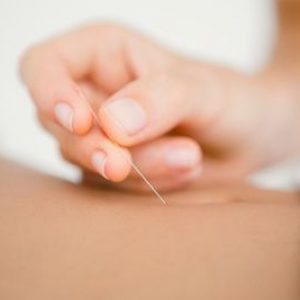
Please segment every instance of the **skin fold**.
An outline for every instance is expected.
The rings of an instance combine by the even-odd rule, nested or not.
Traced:
[[[295,300],[300,298],[300,216],[299,195],[295,193],[266,191],[241,184],[204,187],[200,190],[192,190],[166,194],[167,206],[163,206],[152,196],[133,194],[68,183],[39,173],[11,162],[0,160],[0,238],[1,242],[0,261],[0,298],[8,300],[23,299],[76,299],[175,299],[250,299]]]

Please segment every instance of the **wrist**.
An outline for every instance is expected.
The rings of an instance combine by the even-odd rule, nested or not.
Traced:
[[[293,74],[289,74],[283,70],[281,71],[274,68],[270,68],[255,76],[255,81],[260,91],[259,101],[263,103],[265,120],[262,122],[262,126],[266,132],[265,138],[269,145],[270,160],[277,160],[293,156],[300,152],[300,93],[298,77]]]

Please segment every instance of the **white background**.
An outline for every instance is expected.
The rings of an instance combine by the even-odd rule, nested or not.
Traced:
[[[165,44],[187,54],[224,63],[245,71],[252,72],[261,67],[270,55],[276,30],[276,16],[273,3],[269,0],[154,0],[150,1],[134,0],[87,0],[83,1],[59,0],[44,1],[40,0],[0,0],[0,84],[1,90],[0,97],[0,154],[14,159],[46,172],[71,179],[77,178],[75,170],[62,161],[57,151],[55,142],[40,127],[36,121],[33,107],[28,96],[17,75],[17,66],[19,57],[23,50],[33,43],[52,35],[89,21],[100,20],[109,20],[127,23],[161,41]],[[273,176],[267,175],[263,180],[274,181],[275,172],[271,172]]]

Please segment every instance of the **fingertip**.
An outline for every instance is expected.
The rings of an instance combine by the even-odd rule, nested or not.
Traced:
[[[93,117],[91,113],[91,108],[90,104],[79,87],[76,85],[77,86],[73,86],[74,94],[74,100],[75,113],[73,125],[73,129],[75,133],[79,135],[83,135],[85,134],[91,129],[93,121]]]
[[[75,114],[72,126],[73,126],[73,131],[75,134],[82,135],[88,133],[92,126],[93,121],[91,113],[87,110],[80,110],[80,107],[75,113]]]
[[[105,170],[107,178],[113,182],[120,182],[125,180],[128,176],[131,170],[131,164],[130,166],[131,157],[129,153],[129,152],[124,149],[119,149],[121,150],[117,150],[113,153],[110,154],[108,158]]]
[[[200,166],[202,163],[202,152],[200,147],[198,143],[192,139],[188,138],[176,138],[171,141],[169,141],[170,145],[166,145],[165,158],[165,163],[168,168],[179,171],[190,170]]]
[[[57,123],[64,128],[70,132],[80,135],[86,134],[92,126],[92,117],[90,112],[86,108],[79,106],[75,106],[67,102],[59,102],[54,105],[54,117]]]
[[[46,107],[47,111],[50,107],[54,115],[55,121],[70,132],[80,135],[86,134],[91,128],[93,123],[90,106],[88,101],[78,85],[72,81],[68,78],[61,79],[61,81],[59,86],[55,88],[55,92],[48,92],[53,95],[47,96],[50,97],[49,105]]]

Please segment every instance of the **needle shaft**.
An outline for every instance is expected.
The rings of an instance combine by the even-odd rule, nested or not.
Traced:
[[[134,170],[141,178],[149,188],[161,202],[162,204],[167,205],[167,203],[164,199],[156,189],[146,177],[134,162],[126,156],[124,155],[125,156],[122,155],[123,158],[126,159],[126,160]],[[97,124],[97,125],[101,130],[101,125],[96,114],[92,108],[90,103],[87,101],[86,101],[89,107],[89,109],[94,119]],[[123,130],[123,126],[109,116],[109,118],[113,121],[116,126]]]

